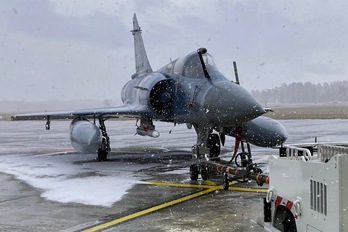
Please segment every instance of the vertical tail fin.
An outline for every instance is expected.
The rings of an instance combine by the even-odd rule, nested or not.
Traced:
[[[136,14],[134,14],[133,19],[133,30],[131,31],[134,37],[135,60],[136,73],[131,77],[133,78],[140,75],[153,72],[149,62],[147,56],[145,48],[141,34],[141,29],[138,23],[137,19]]]

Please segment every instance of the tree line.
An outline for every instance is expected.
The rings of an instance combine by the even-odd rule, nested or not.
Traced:
[[[289,84],[285,84],[285,83],[278,87],[272,89],[260,90],[254,90],[250,92],[263,104],[282,104],[286,103],[290,104],[303,103],[316,103],[333,102],[337,102],[348,101],[348,81],[337,81],[330,83],[324,83],[314,84],[310,82],[294,82]]]

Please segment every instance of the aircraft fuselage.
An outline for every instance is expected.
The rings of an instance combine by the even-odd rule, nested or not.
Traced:
[[[122,99],[125,104],[136,105],[138,104],[147,105],[151,117],[165,121],[180,123],[203,124],[217,126],[232,126],[252,119],[264,113],[264,109],[251,94],[239,85],[229,80],[216,69],[209,70],[209,79],[199,72],[203,69],[200,63],[189,62],[192,60],[197,61],[198,55],[194,52],[184,57],[173,61],[156,72],[135,77],[126,84],[122,91]],[[185,62],[190,64],[180,64]],[[196,65],[195,69],[192,65]]]

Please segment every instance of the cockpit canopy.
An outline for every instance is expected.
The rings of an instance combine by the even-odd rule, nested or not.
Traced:
[[[186,56],[179,58],[176,62],[174,68],[174,73],[177,74],[187,77],[196,78],[203,78],[205,77],[203,68],[197,52],[192,52]],[[211,55],[207,53],[203,54],[203,60],[207,69],[208,73],[217,72],[215,71],[220,72],[220,71]]]

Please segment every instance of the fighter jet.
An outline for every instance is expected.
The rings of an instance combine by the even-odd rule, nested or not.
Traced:
[[[212,55],[209,54],[205,48],[200,48],[169,63],[157,71],[152,71],[146,52],[137,18],[134,13],[133,20],[133,28],[132,33],[134,38],[135,58],[135,72],[123,88],[121,94],[123,105],[119,106],[90,109],[22,114],[12,116],[12,120],[46,120],[46,129],[50,129],[50,121],[56,119],[71,119],[70,136],[72,146],[80,153],[97,153],[97,160],[105,161],[110,151],[110,142],[104,122],[110,118],[129,117],[137,119],[136,131],[138,135],[156,137],[160,135],[155,129],[154,121],[158,120],[176,124],[186,124],[189,129],[194,128],[197,134],[197,142],[191,150],[196,157],[218,157],[220,153],[220,146],[224,143],[226,135],[236,137],[238,141],[245,141],[259,146],[270,147],[276,146],[285,142],[287,135],[285,128],[278,122],[270,118],[260,116],[267,112],[254,97],[238,83],[227,79],[220,71]]]

